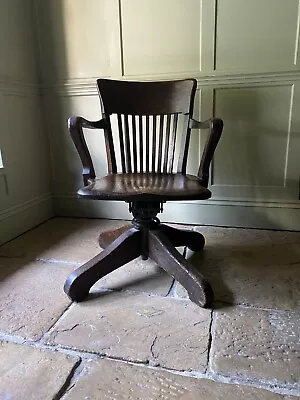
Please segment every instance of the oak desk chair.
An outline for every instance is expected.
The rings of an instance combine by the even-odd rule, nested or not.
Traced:
[[[67,295],[76,302],[84,300],[88,295],[90,289],[99,279],[141,255],[144,261],[149,257],[184,286],[188,292],[191,301],[203,307],[209,306],[213,299],[213,292],[210,285],[202,276],[174,247],[185,246],[194,251],[202,250],[205,242],[203,235],[199,232],[177,229],[160,223],[156,215],[163,211],[163,202],[177,200],[204,200],[211,197],[211,192],[207,189],[209,176],[209,166],[223,129],[222,119],[213,118],[205,122],[198,122],[192,118],[197,81],[193,79],[161,82],[134,82],[98,79],[97,84],[101,102],[102,119],[93,123],[81,117],[71,117],[68,122],[69,130],[82,162],[84,187],[78,191],[79,197],[86,199],[126,201],[129,205],[129,210],[133,215],[132,226],[109,245],[102,245],[105,249],[92,259],[77,269],[67,278],[64,288]],[[108,175],[97,180],[90,154],[81,128],[103,129],[106,144]],[[211,129],[205,146],[197,176],[186,174],[187,160],[191,129]],[[116,117],[117,133],[111,128]],[[118,161],[115,149],[121,154]]]

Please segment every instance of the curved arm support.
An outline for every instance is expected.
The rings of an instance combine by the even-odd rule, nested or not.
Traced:
[[[202,156],[200,165],[198,171],[198,177],[203,187],[207,187],[209,179],[209,170],[210,164],[214,154],[214,152],[221,136],[223,129],[223,123],[222,119],[217,118],[213,118],[203,122],[197,121],[193,119],[190,120],[190,129],[211,129],[207,139]]]
[[[83,166],[83,172],[82,172],[84,184],[85,186],[89,184],[88,179],[95,179],[95,172],[91,157],[85,140],[82,128],[97,129],[105,129],[105,121],[102,119],[98,121],[89,121],[81,117],[72,116],[68,120],[68,128],[73,141],[78,152]]]

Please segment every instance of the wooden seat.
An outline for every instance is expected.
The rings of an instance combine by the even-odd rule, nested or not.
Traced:
[[[223,129],[223,121],[216,117],[203,122],[196,121],[192,116],[197,83],[195,79],[161,82],[133,82],[98,79],[97,83],[100,97],[102,119],[98,121],[89,121],[81,117],[71,117],[68,122],[71,135],[82,162],[84,187],[78,190],[78,196],[85,199],[108,200],[117,200],[129,203],[129,210],[133,215],[132,225],[115,232],[108,232],[100,238],[101,246],[106,249],[76,270],[67,278],[64,290],[73,301],[83,301],[88,295],[90,289],[97,280],[141,255],[144,260],[151,258],[186,288],[192,301],[203,307],[209,306],[214,298],[211,286],[197,270],[175,249],[179,246],[186,246],[194,251],[203,250],[205,239],[199,232],[177,229],[160,223],[157,214],[163,211],[163,205],[166,201],[179,200],[206,200],[212,196],[208,188],[210,164]],[[100,179],[96,177],[94,166],[84,136],[83,128],[103,130],[106,146],[108,174]],[[203,153],[197,175],[186,174],[191,129],[209,129],[209,133]]]
[[[78,193],[81,197],[89,197],[94,199],[111,200],[140,201],[138,200],[149,201],[188,200],[203,200],[211,197],[211,192],[200,184],[198,178],[192,175],[172,174],[129,173],[123,174],[112,174],[96,180],[92,180],[89,185],[79,190]]]

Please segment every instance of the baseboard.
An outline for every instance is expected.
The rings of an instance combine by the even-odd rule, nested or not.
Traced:
[[[0,212],[0,245],[31,229],[54,216],[52,198],[50,194],[45,194],[35,198]]]
[[[208,225],[267,229],[300,231],[300,210],[299,205],[273,203],[257,203],[233,203],[208,201],[203,203],[199,202],[170,202],[164,205],[164,213],[157,216],[163,221],[168,222],[202,225]],[[132,219],[128,211],[128,206],[125,202],[109,201],[96,201],[79,199],[72,195],[54,195],[54,211],[56,216],[70,216],[94,218],[125,219]]]
[[[300,206],[272,204],[265,205],[261,203],[257,205],[230,204],[214,203],[213,201],[202,204],[197,202],[170,202],[164,205],[164,213],[159,215],[162,221],[169,222],[202,225],[209,225],[252,228],[300,231]],[[119,219],[130,220],[131,216],[126,203],[114,201],[90,201],[78,199],[73,195],[54,195],[46,194],[0,212],[0,245],[29,230],[54,216]]]
[[[171,220],[174,222],[184,222],[190,224],[248,228],[269,229],[281,230],[300,231],[300,208],[291,208],[284,205],[280,207],[277,205],[273,207],[269,205],[265,207],[252,205],[247,206],[243,205],[212,204],[210,205],[206,204],[202,205],[189,203],[187,208],[187,204],[182,204],[168,203],[165,208],[164,217],[167,220]]]
[[[118,219],[122,219],[127,220],[132,218],[128,210],[128,206],[125,202],[117,201],[103,201],[83,200],[76,197],[76,195],[69,194],[65,195],[53,195],[53,203],[55,216],[77,217],[96,218]]]

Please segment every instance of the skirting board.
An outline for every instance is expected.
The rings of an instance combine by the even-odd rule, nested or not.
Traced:
[[[158,216],[162,221],[187,224],[253,228],[284,230],[300,231],[300,207],[295,208],[277,204],[265,206],[261,204],[257,206],[253,205],[232,205],[207,203],[203,204],[195,202],[168,202],[164,207],[164,212]],[[125,202],[109,201],[95,201],[78,199],[72,196],[56,195],[54,198],[54,211],[56,216],[72,216],[77,217],[100,218],[132,220],[132,218],[128,211],[128,206]]]
[[[14,238],[38,225],[54,216],[53,209],[53,205],[51,195],[47,194],[18,205],[7,210],[2,211],[0,214],[0,245]]]

